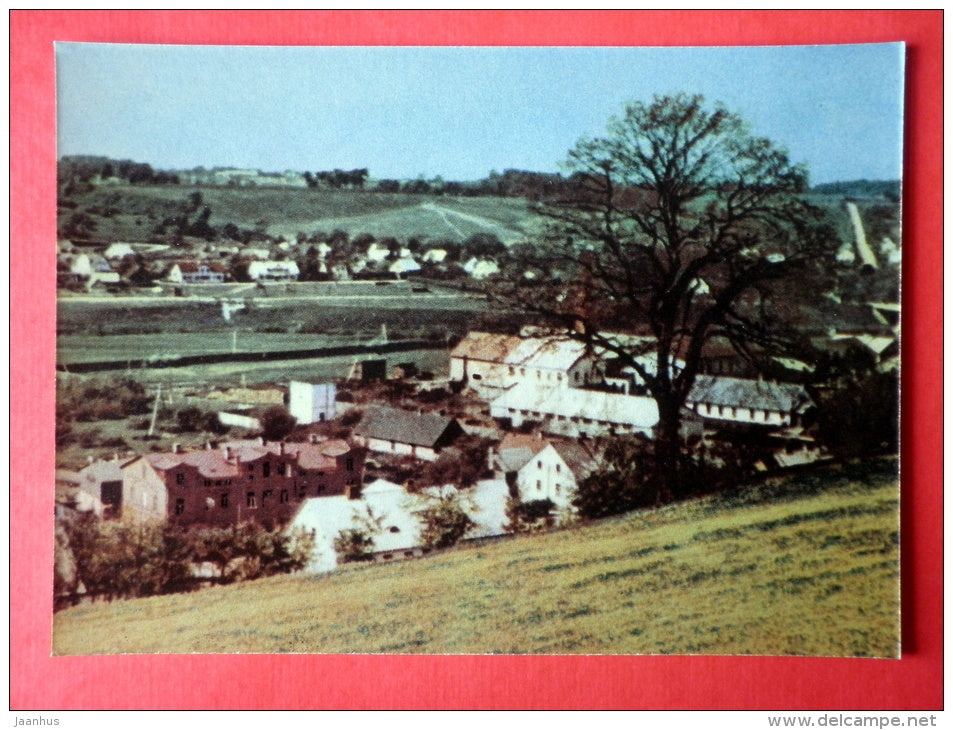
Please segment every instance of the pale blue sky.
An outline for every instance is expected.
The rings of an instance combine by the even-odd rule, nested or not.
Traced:
[[[849,179],[899,179],[904,47],[900,44],[724,48],[268,47],[162,46],[61,43],[57,44],[58,154],[98,154],[147,162],[160,169],[229,166],[276,171],[368,167],[373,178],[427,176],[470,181],[507,168],[554,172],[581,135],[598,135],[627,100],[650,100],[654,94],[699,93],[741,114],[757,133],[788,149],[793,161],[808,163],[812,184]]]

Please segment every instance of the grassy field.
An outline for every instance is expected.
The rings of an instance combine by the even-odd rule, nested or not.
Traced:
[[[340,653],[751,654],[891,657],[899,652],[898,484],[893,460],[799,476],[553,533],[468,546],[418,560],[395,564],[348,567],[322,576],[288,576],[205,590],[192,594],[77,606],[54,616],[54,654],[149,653]]]
[[[309,235],[341,229],[353,236],[361,233],[405,239],[415,236],[431,240],[445,239],[461,241],[474,233],[493,233],[505,241],[519,238],[535,220],[525,200],[509,198],[487,198],[451,197],[292,188],[242,188],[183,186],[106,186],[74,197],[81,208],[110,207],[120,211],[108,217],[96,215],[96,237],[106,240],[149,240],[158,221],[177,213],[192,191],[201,192],[203,204],[211,209],[210,224],[216,228],[232,223],[244,229],[258,229],[294,241],[299,232]]]
[[[210,298],[136,297],[97,298],[63,297],[57,303],[57,331],[61,350],[93,352],[98,348],[94,342],[67,339],[80,336],[127,335],[174,335],[182,333],[229,333],[233,331],[292,335],[375,336],[385,324],[391,339],[423,337],[433,332],[465,333],[475,318],[487,311],[487,303],[445,290],[415,295],[405,282],[380,287],[358,285],[334,289],[313,287],[314,292],[337,291],[331,294],[299,292],[292,296],[271,296],[247,300],[246,308],[233,312],[229,321],[224,320],[221,304]],[[136,349],[136,340],[130,340],[130,346]],[[170,343],[170,347],[186,347]],[[104,343],[102,348],[114,348]],[[91,355],[85,359],[100,359]]]

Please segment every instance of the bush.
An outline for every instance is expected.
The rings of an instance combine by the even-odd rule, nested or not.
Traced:
[[[553,526],[555,519],[553,512],[556,505],[549,499],[533,500],[522,503],[518,497],[512,497],[507,500],[505,513],[508,519],[504,529],[508,532],[515,534],[533,532],[544,530]]]
[[[334,548],[339,557],[339,561],[344,563],[370,561],[372,557],[374,544],[373,539],[366,530],[356,528],[341,530],[333,542]]]
[[[420,512],[419,517],[423,525],[421,538],[425,547],[432,549],[439,549],[451,547],[464,537],[475,525],[459,504],[455,498],[440,498],[436,503]]]
[[[297,423],[295,418],[282,406],[273,406],[265,411],[262,415],[260,420],[262,427],[262,434],[265,439],[273,441],[278,441],[289,435],[294,429]]]

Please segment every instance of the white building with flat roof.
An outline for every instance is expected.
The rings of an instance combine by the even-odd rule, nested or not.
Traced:
[[[334,419],[336,415],[336,387],[333,383],[323,384],[314,384],[292,380],[289,385],[289,412],[296,420],[298,424],[309,424],[322,422]]]

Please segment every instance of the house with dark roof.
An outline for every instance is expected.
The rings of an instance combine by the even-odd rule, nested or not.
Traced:
[[[421,413],[383,406],[371,406],[364,414],[362,419],[353,430],[352,436],[368,449],[377,452],[412,456],[427,461],[435,460],[441,450],[463,434],[463,430],[456,420],[431,413]]]
[[[802,386],[795,384],[777,383],[769,381],[705,375],[699,375],[696,380],[686,400],[686,407],[700,416],[707,422],[743,424],[779,428],[795,425],[813,403],[810,397]]]

